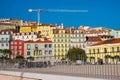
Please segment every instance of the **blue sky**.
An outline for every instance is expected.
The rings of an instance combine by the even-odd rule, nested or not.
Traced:
[[[51,23],[56,24],[64,23],[65,26],[73,26],[77,27],[81,25],[87,25],[95,27],[103,26],[104,27],[116,29],[120,29],[120,0],[1,0],[0,3],[0,18],[17,18],[25,20],[28,20],[37,21],[37,13],[34,12],[30,13],[28,11],[29,8],[36,9],[40,8],[43,9],[72,9],[70,10],[83,9],[88,10],[88,12],[84,13],[63,13],[59,12],[55,13],[49,12],[42,12],[41,15],[41,22],[44,23]]]

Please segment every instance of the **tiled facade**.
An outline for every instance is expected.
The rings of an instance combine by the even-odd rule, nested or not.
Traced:
[[[12,52],[11,58],[15,58],[16,56],[20,56],[19,55],[24,57],[24,41],[18,40],[12,40],[10,43],[10,49]]]

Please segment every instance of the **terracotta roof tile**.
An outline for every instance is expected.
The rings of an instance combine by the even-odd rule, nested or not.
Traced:
[[[27,43],[52,43],[52,41],[50,40],[43,40],[45,41],[39,40],[36,41],[30,40],[26,41],[23,42]]]
[[[120,43],[120,38],[117,38],[113,39],[101,41],[91,46],[93,46],[105,44],[111,44]]]
[[[98,36],[90,36],[86,37],[86,39],[87,42],[96,41],[102,41],[100,37]]]

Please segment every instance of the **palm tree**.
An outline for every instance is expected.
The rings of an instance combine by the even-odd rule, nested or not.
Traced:
[[[90,59],[90,64],[93,59],[95,64],[95,57],[91,56]]]
[[[115,59],[117,60],[116,63],[118,63],[118,58],[119,60],[120,56],[119,55],[115,55],[114,58]]]
[[[114,64],[114,58],[115,57],[111,56],[112,61]]]
[[[106,64],[107,62],[108,64],[108,59],[112,58],[111,57],[111,55],[105,55]]]

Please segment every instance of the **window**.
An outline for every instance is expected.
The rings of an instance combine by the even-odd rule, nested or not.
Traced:
[[[30,50],[31,46],[30,44],[27,44],[27,49]]]
[[[28,51],[27,54],[28,57],[30,55],[30,51]]]
[[[118,46],[117,48],[117,52],[120,52],[120,48]]]
[[[56,42],[55,38],[54,41],[55,42]]]
[[[62,51],[63,52],[64,52],[63,48]]]
[[[52,44],[49,44],[49,48],[53,47],[52,46]]]
[[[1,46],[4,46],[4,44],[1,44]]]
[[[28,40],[28,35],[27,38]]]
[[[60,44],[58,44],[58,47],[60,47]]]
[[[1,41],[4,42],[4,38],[2,38]]]
[[[104,48],[104,53],[107,53],[107,48]]]
[[[56,44],[54,44],[54,47],[56,47]]]
[[[91,54],[91,50],[89,50],[90,55]]]
[[[95,54],[95,49],[93,49],[93,53]]]
[[[112,52],[114,52],[114,47],[112,47]]]
[[[10,43],[13,44],[13,42]]]
[[[63,42],[63,39],[61,39],[61,42]]]
[[[8,42],[8,38],[6,38],[6,42]]]
[[[54,52],[56,52],[56,49],[54,49]]]
[[[65,44],[65,47],[67,47],[67,44]]]
[[[22,53],[22,51],[19,51],[19,55],[23,54]]]
[[[22,36],[22,39],[24,39],[24,36]]]
[[[22,46],[19,46],[19,49],[22,49]]]
[[[11,46],[11,49],[13,49],[13,46]]]
[[[44,53],[46,56],[48,53],[48,51],[46,49]]]
[[[16,44],[17,44],[17,42],[13,43]]]
[[[8,46],[8,43],[6,43],[6,46]]]
[[[60,45],[63,47],[63,44]]]
[[[39,50],[38,49],[38,44],[35,44],[35,49]]]
[[[56,35],[53,36],[56,37]]]
[[[60,52],[60,49],[58,49],[58,52]]]
[[[59,38],[58,41],[59,42],[60,42]]]
[[[52,50],[49,50],[49,54],[51,55],[52,54]]]
[[[22,42],[19,42],[19,44],[22,44]]]
[[[47,48],[47,44],[45,44],[45,48]]]
[[[32,37],[33,39],[33,36]]]
[[[64,50],[67,52],[67,49]]]
[[[99,49],[97,49],[97,52],[100,53]]]

